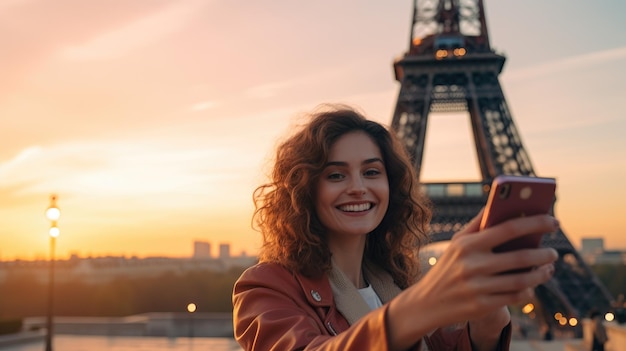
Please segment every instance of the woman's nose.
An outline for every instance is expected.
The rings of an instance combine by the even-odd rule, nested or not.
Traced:
[[[349,185],[348,192],[349,194],[354,195],[362,195],[366,193],[366,188],[362,178],[360,177],[353,177],[352,180]]]

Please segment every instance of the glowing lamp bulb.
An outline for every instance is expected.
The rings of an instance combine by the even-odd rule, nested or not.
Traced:
[[[51,221],[56,221],[59,219],[60,215],[60,211],[58,208],[54,207],[51,207],[46,210],[46,217]]]
[[[50,236],[55,238],[59,236],[60,232],[59,228],[54,226],[49,229],[49,234]]]
[[[192,313],[195,312],[197,307],[196,306],[194,303],[189,303],[187,306],[187,308],[188,312]]]

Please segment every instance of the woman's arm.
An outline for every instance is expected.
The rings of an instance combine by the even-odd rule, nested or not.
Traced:
[[[492,253],[493,248],[512,239],[528,234],[552,232],[558,228],[558,222],[550,216],[543,215],[514,219],[478,232],[480,214],[463,230],[455,234],[449,245],[436,264],[420,281],[406,290],[390,303],[389,318],[392,350],[404,350],[413,343],[416,335],[423,335],[425,330],[469,321],[470,338],[475,351],[494,351],[502,331],[511,321],[505,306],[528,301],[534,294],[534,287],[550,279],[553,271],[552,264],[558,257],[556,251],[550,248],[528,249],[502,253]],[[506,271],[528,267],[537,266],[542,267],[531,271],[512,274],[500,274]]]

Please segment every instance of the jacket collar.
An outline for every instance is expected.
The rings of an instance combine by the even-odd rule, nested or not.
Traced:
[[[358,290],[339,268],[333,262],[331,271],[329,273],[329,280],[335,302],[337,308],[351,325],[355,323],[365,315],[371,311],[371,309],[364,300]],[[384,270],[372,263],[364,261],[363,268],[365,278],[369,283],[383,303],[387,303],[402,291],[394,282],[392,277]]]
[[[351,326],[371,310],[356,288],[339,268],[333,263],[332,268],[327,277],[310,278],[300,274],[294,274],[302,288],[308,302],[311,306],[322,307],[330,307],[334,304]],[[394,282],[392,277],[385,271],[376,265],[368,261],[364,261],[363,266],[364,276],[383,303],[387,303],[402,291]]]

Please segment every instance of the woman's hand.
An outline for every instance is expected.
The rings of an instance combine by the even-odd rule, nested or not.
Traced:
[[[475,319],[469,321],[470,335],[473,345],[476,350],[494,350],[499,340],[502,329],[510,323],[510,315],[508,307],[504,306],[488,314],[481,318]],[[478,216],[465,227],[460,233],[474,233],[478,231],[479,227],[479,220],[482,216],[482,211]],[[551,261],[538,268],[537,271],[542,271],[545,276],[545,281],[549,280],[552,276],[554,272],[554,267]],[[531,299],[534,295],[534,287],[530,287],[523,290],[520,302]],[[554,219],[554,232],[558,227],[558,222]],[[558,258],[558,253],[554,258]],[[538,272],[541,277],[542,273]]]
[[[437,263],[418,283],[407,289],[390,303],[389,317],[391,334],[391,339],[404,340],[399,346],[408,347],[418,340],[411,340],[416,336],[420,337],[436,328],[461,322],[470,321],[470,335],[476,348],[480,350],[486,350],[490,348],[492,338],[496,343],[503,328],[509,323],[510,319],[506,306],[526,301],[534,295],[534,288],[550,279],[554,270],[552,264],[558,257],[557,251],[550,248],[524,249],[508,252],[494,253],[493,248],[508,241],[526,235],[552,232],[558,229],[558,221],[547,215],[540,215],[510,220],[482,231],[478,231],[481,212],[461,231],[455,234]],[[537,266],[539,268],[519,273],[500,274],[507,271]]]

